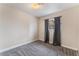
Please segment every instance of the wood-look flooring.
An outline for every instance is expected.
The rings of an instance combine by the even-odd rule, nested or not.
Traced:
[[[77,56],[77,51],[76,51],[69,49],[61,47],[55,46],[45,43],[41,41],[37,41],[30,43],[16,48],[10,50],[2,53],[0,53],[1,56]]]

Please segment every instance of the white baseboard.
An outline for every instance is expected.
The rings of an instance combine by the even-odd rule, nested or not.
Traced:
[[[35,41],[37,40],[32,40],[28,41],[25,43],[20,44],[16,45],[13,46],[5,49],[0,50],[0,53],[7,51],[20,46],[30,43]]]
[[[64,47],[77,51],[79,50],[77,48],[69,47],[71,46],[62,45],[60,46]]]

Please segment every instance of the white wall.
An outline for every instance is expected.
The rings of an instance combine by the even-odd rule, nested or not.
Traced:
[[[40,17],[39,24],[39,40],[43,40],[44,42],[44,20],[49,18],[49,19],[54,17],[61,16],[62,16],[61,19],[61,40],[62,46],[63,46],[73,49],[78,50],[79,48],[79,6],[78,6],[68,9],[55,13],[42,17]]]
[[[3,5],[5,6],[1,5],[0,5],[0,51],[1,51],[8,48],[21,44],[33,41],[37,39],[37,19],[35,17],[23,12],[18,9],[8,6]]]

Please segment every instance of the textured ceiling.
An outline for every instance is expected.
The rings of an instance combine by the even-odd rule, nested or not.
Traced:
[[[22,11],[30,14],[38,17],[47,15],[61,10],[69,8],[74,6],[79,5],[79,4],[78,4],[74,3],[76,4],[72,3],[67,4],[69,3],[42,3],[42,7],[39,9],[34,10],[36,9],[32,9],[32,5],[31,7],[32,3],[17,3],[15,4],[5,4],[7,5],[18,8],[19,9]]]

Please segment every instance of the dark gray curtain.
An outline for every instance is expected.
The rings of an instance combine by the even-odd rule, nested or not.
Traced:
[[[46,19],[45,22],[45,43],[49,43],[49,35],[48,24],[49,19]]]
[[[61,37],[60,24],[60,20],[61,16],[57,17],[54,17],[55,23],[54,21],[55,25],[55,28],[53,41],[53,45],[56,46],[61,46]]]

